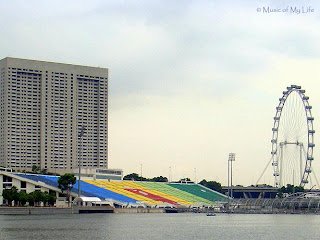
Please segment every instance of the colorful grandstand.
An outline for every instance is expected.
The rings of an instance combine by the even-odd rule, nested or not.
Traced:
[[[194,184],[171,183],[149,182],[127,181],[117,181],[95,180],[83,180],[81,183],[81,195],[88,197],[97,197],[103,200],[110,200],[116,203],[124,205],[129,204],[142,204],[146,206],[177,206],[212,205],[218,202],[226,202],[228,198],[224,195],[206,188],[200,185]],[[37,182],[41,182],[54,187],[58,187],[58,176],[52,176],[15,173],[15,175]],[[77,193],[78,191],[78,182],[73,187],[72,192]]]

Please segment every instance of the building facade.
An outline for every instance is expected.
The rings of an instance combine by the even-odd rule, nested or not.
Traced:
[[[49,62],[12,58],[8,57],[0,61],[0,165],[22,171],[31,171],[33,164],[50,172],[62,173],[73,172],[77,168],[80,158],[82,167],[87,168],[108,168],[108,69],[104,68],[83,66]],[[85,127],[85,131],[82,137],[78,137],[81,127]]]

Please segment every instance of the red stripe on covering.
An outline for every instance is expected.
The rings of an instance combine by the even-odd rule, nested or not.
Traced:
[[[152,199],[156,201],[160,201],[172,204],[173,205],[179,205],[179,203],[162,197],[160,196],[149,193],[140,189],[124,189],[126,190],[142,196]]]

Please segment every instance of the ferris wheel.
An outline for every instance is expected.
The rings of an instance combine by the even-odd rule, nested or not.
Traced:
[[[283,94],[276,109],[272,131],[272,152],[271,150],[272,159],[273,173],[275,181],[275,187],[281,187],[290,184],[303,186],[308,183],[308,177],[312,170],[311,166],[313,159],[313,151],[315,146],[314,141],[314,134],[313,123],[314,119],[311,112],[312,106],[309,105],[309,97],[305,95],[305,90],[301,89],[301,86],[292,85],[285,90]]]

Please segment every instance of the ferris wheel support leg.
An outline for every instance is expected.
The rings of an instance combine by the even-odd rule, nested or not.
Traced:
[[[311,165],[312,175],[313,175],[317,185],[318,189],[320,189],[320,186],[318,180],[314,171]]]
[[[303,154],[302,156],[303,145],[301,143],[300,146],[300,184],[303,178],[303,156],[302,158]]]
[[[265,173],[268,168],[270,164],[273,159],[272,156],[271,158],[264,169],[262,173],[258,179],[256,183],[257,186],[258,184]]]

